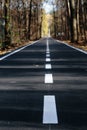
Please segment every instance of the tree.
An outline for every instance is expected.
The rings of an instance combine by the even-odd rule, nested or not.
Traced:
[[[45,10],[43,10],[42,21],[42,37],[48,36],[48,21],[47,16]]]
[[[83,35],[85,42],[86,40],[86,20],[85,13],[87,15],[85,11],[83,10],[85,10],[84,7],[84,2],[86,1],[82,0],[76,0],[78,1],[74,0],[66,0],[66,5],[67,13],[68,15],[67,20],[69,24],[70,33],[71,35],[70,34],[71,40],[71,42],[78,42],[81,38]]]
[[[41,37],[42,27],[42,3],[43,5],[42,1],[44,0],[37,0],[39,1],[35,0],[0,0],[0,13],[1,19],[4,19],[5,23],[4,27],[5,33],[5,39],[3,41],[3,48],[4,48],[9,45],[13,45],[14,42],[14,46],[16,44],[20,44],[20,43],[28,40],[32,40],[39,39]]]
[[[4,10],[5,18],[4,16],[5,22],[5,39],[3,44],[3,48],[4,48],[8,45],[11,44],[11,35],[10,24],[11,26],[10,19],[10,0],[5,0],[4,5]]]
[[[53,26],[54,35],[56,38],[63,39],[68,39],[73,43],[79,43],[77,42],[82,41],[86,43],[87,39],[87,21],[86,23],[87,19],[87,1],[85,0],[54,0],[54,2],[52,2],[53,8],[53,13],[52,11],[53,17],[52,25],[51,29]]]

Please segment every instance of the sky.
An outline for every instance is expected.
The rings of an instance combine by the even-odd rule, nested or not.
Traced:
[[[44,4],[43,6],[46,12],[47,13],[51,12],[53,8],[53,6],[45,3]]]
[[[46,11],[46,13],[48,13],[52,11],[53,9],[53,5],[50,3],[54,0],[48,0],[47,4],[46,2],[44,2],[43,7]]]

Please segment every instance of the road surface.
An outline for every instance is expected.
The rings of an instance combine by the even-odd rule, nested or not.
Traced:
[[[8,54],[0,58],[0,130],[57,130],[87,130],[87,54],[79,51],[71,47],[66,44],[62,43],[51,38],[44,38],[32,44]]]

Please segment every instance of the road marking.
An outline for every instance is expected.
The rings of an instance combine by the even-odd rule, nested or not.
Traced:
[[[85,54],[87,54],[87,52],[83,50],[70,45],[68,43],[57,40],[56,41],[64,44],[67,45],[67,46],[72,48],[76,50]]]
[[[46,95],[44,96],[44,100],[43,113],[43,124],[58,124],[58,120],[57,113],[56,105],[55,96],[53,95]]]
[[[47,50],[46,54],[50,54],[50,50],[49,53]]]
[[[52,74],[45,74],[45,83],[53,83],[53,78]]]
[[[50,50],[47,49],[46,52],[49,53],[50,53]]]
[[[50,58],[50,54],[46,54],[47,59],[49,56]]]
[[[47,43],[46,52],[49,53],[50,53],[49,44],[48,40],[47,38]]]
[[[51,51],[47,48],[46,52],[50,53],[49,52]]]
[[[47,51],[51,50],[49,48],[49,44],[47,39]]]
[[[50,54],[50,52],[46,52],[46,54]]]
[[[26,48],[27,47],[32,45],[39,41],[40,40],[37,41],[32,43],[23,47],[21,47],[21,48],[14,51],[0,58],[0,61],[16,53]]]
[[[45,69],[52,69],[52,68],[51,64],[46,64],[45,67]]]
[[[50,62],[52,60],[50,58],[46,58],[46,62]]]

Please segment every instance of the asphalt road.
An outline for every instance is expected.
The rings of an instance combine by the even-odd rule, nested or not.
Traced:
[[[43,38],[35,43],[24,48],[11,53],[0,58],[0,130],[87,130],[87,54],[79,51],[67,45],[57,41],[51,38]]]

